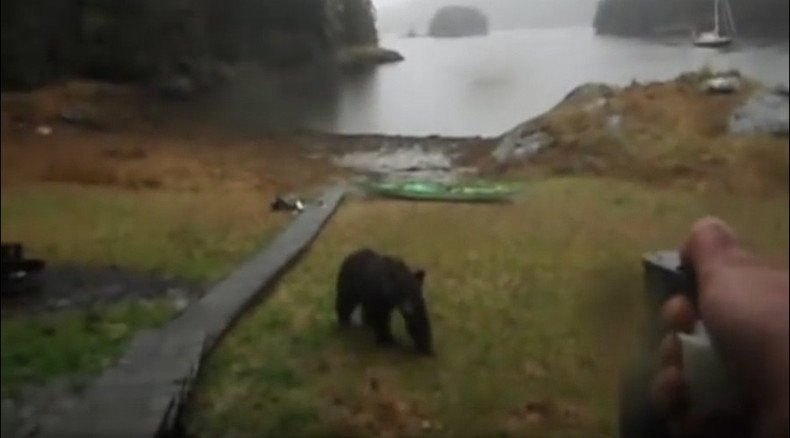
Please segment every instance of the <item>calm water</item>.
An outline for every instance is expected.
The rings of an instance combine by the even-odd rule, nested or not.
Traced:
[[[385,39],[382,44],[400,51],[407,59],[400,64],[384,66],[369,74],[345,78],[337,104],[329,113],[313,115],[309,123],[315,128],[345,133],[372,133],[414,135],[497,135],[524,120],[542,113],[555,104],[569,91],[581,83],[596,81],[624,85],[635,79],[642,81],[670,79],[685,71],[694,70],[707,64],[717,69],[735,68],[770,85],[787,82],[789,58],[787,44],[780,47],[740,47],[726,52],[696,48],[685,43],[674,45],[646,41],[595,36],[591,28],[566,28],[499,32],[483,38],[445,39],[416,38]]]

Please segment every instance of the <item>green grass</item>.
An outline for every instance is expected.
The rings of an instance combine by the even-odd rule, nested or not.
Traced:
[[[127,269],[158,272],[201,283],[209,283],[227,274],[278,230],[287,217],[269,217],[267,206],[259,193],[243,189],[231,192],[209,190],[199,193],[186,192],[144,191],[48,184],[3,190],[0,202],[3,240],[24,242],[26,251],[53,264],[64,263],[97,266],[115,265]],[[173,310],[164,299],[160,302],[121,303],[92,311],[100,319],[100,323],[84,325],[90,318],[85,310],[36,315],[20,315],[2,320],[2,384],[4,393],[32,383],[44,383],[53,378],[74,374],[95,373],[120,355],[136,330],[161,324],[172,316]]]
[[[677,247],[694,219],[710,214],[721,215],[747,236],[749,244],[786,263],[788,244],[788,197],[760,198],[660,190],[612,180],[565,178],[533,183],[522,201],[512,206],[458,205],[380,201],[346,203],[307,256],[279,285],[271,300],[244,318],[206,362],[188,413],[189,430],[197,436],[409,436],[418,435],[475,437],[499,434],[523,436],[614,436],[618,375],[632,344],[642,291],[640,257],[644,251]],[[425,359],[411,355],[402,325],[395,328],[406,349],[380,350],[365,331],[344,335],[336,332],[333,308],[335,272],[344,256],[363,245],[398,255],[428,271],[426,290],[435,331],[437,358]]]
[[[91,314],[84,311],[68,311],[25,317],[3,318],[2,326],[0,357],[3,397],[14,394],[19,388],[29,384],[41,384],[54,377],[96,373],[114,361],[120,356],[136,331],[140,329],[160,326],[172,316],[174,309],[167,300],[148,301],[116,303]]]
[[[52,263],[62,262],[104,266],[112,264],[141,271],[156,271],[190,280],[205,282],[217,280],[228,273],[248,255],[276,233],[286,218],[269,216],[266,202],[260,194],[246,190],[191,193],[186,192],[146,191],[41,184],[19,189],[3,190],[0,216],[3,241],[22,241],[31,254],[42,257]]]

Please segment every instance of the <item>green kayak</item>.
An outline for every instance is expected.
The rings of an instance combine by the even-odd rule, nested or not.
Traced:
[[[369,191],[385,197],[415,200],[461,202],[505,202],[509,201],[520,192],[519,187],[511,184],[494,183],[490,182],[447,184],[432,182],[424,182],[413,181],[396,183],[380,182],[368,183],[364,186]]]

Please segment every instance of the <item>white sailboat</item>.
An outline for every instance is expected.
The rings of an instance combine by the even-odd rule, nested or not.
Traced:
[[[735,26],[728,0],[724,0],[725,22],[729,25],[730,31],[730,35],[722,33],[720,0],[715,0],[714,13],[714,29],[711,31],[703,32],[696,36],[694,40],[694,45],[702,47],[710,47],[715,48],[728,46],[733,43],[733,37],[735,33]]]

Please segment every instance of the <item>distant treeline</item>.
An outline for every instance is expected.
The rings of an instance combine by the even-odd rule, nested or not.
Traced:
[[[594,27],[598,33],[627,36],[651,35],[655,33],[706,30],[712,27],[714,0],[601,0],[594,21]],[[729,0],[738,33],[742,35],[757,37],[788,38],[788,0]]]
[[[2,86],[7,87],[31,87],[67,75],[123,81],[169,80],[178,77],[199,85],[209,85],[224,65],[251,60],[277,66],[297,65],[330,55],[343,46],[376,44],[375,12],[371,0],[20,0],[2,0]]]

